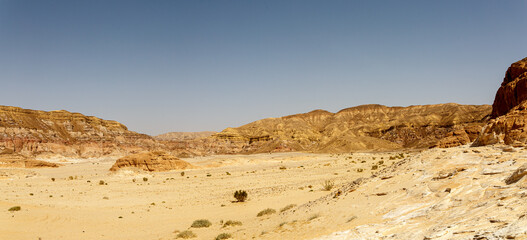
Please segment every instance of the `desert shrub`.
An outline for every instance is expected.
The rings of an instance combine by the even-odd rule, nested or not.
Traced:
[[[279,169],[281,170],[285,170],[288,169],[284,166],[280,166]]]
[[[55,178],[51,178],[52,181],[55,181]]]
[[[187,230],[182,232],[181,232],[176,235],[176,238],[184,238],[182,239],[194,238],[198,236],[191,231]]]
[[[363,172],[363,169],[362,168],[358,168],[357,171],[357,172],[361,173],[359,172]]]
[[[104,180],[100,180],[99,183],[99,185],[104,185],[105,184]]]
[[[323,185],[323,189],[326,191],[330,191],[334,186],[334,182],[330,180],[326,180]]]
[[[182,176],[186,175],[185,174],[185,172],[183,171],[179,174]]]
[[[314,220],[315,219],[321,216],[319,214],[315,214],[311,216],[308,218],[308,221]]]
[[[234,226],[241,226],[242,224],[242,222],[238,221],[229,220],[225,222],[223,226],[225,229],[225,227]]]
[[[372,170],[377,170],[378,169],[378,165],[373,165],[371,169]]]
[[[219,234],[216,238],[216,240],[219,240],[228,239],[232,237],[232,235],[228,233],[223,233]]]
[[[234,194],[234,198],[236,198],[238,202],[244,202],[246,199],[248,195],[246,191],[242,190],[236,190]]]
[[[69,180],[73,180],[75,178],[73,176],[69,176],[68,178]]]
[[[282,212],[289,210],[290,209],[291,209],[297,205],[295,204],[290,204],[286,206],[279,211]]]
[[[203,228],[210,227],[212,224],[209,220],[205,219],[198,219],[200,220],[196,220],[192,223],[191,227],[194,228]]]
[[[261,217],[267,215],[273,214],[277,212],[276,211],[275,209],[268,208],[266,209],[265,209],[261,211],[257,214],[257,217]]]
[[[381,160],[377,163],[380,165],[384,164],[384,162],[385,161]]]
[[[143,177],[143,181],[145,182],[149,180],[148,179],[147,177]]]
[[[21,209],[21,207],[19,206],[15,206],[10,208],[7,210],[11,212],[17,211],[20,211]]]

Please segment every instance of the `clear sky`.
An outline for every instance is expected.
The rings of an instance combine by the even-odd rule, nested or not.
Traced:
[[[259,119],[324,109],[334,112],[350,106],[374,103],[392,106],[402,106],[453,102],[465,104],[491,104],[507,68],[511,63],[527,56],[527,0],[423,1],[312,1],[308,0],[288,1],[212,1],[152,1],[74,0],[54,1],[0,0],[0,104],[40,110],[66,110],[118,121],[128,126],[130,130],[154,135],[171,131],[219,131],[227,127],[236,127]]]

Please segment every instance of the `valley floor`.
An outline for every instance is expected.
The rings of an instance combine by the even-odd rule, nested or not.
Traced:
[[[59,168],[35,169],[0,169],[0,239],[177,239],[179,233],[188,229],[198,236],[194,239],[215,239],[220,233],[230,233],[233,239],[483,239],[525,239],[527,235],[527,179],[508,185],[503,181],[527,160],[527,151],[519,148],[504,152],[500,146],[471,148],[463,146],[449,149],[434,149],[410,153],[395,152],[338,154],[280,153],[267,154],[201,157],[184,159],[199,168],[190,170],[156,173],[125,171],[115,173],[107,171],[116,159],[96,159],[70,162]],[[237,190],[247,190],[248,200],[242,203],[234,202],[233,193]],[[191,228],[193,220],[208,219],[213,225],[207,228]],[[258,213],[267,208],[275,209],[276,213],[257,217]],[[240,221],[243,225],[223,226],[227,220]],[[325,181],[336,184],[329,192],[323,189]],[[21,206],[21,211],[7,211],[14,206]],[[292,203],[294,207],[281,211]]]

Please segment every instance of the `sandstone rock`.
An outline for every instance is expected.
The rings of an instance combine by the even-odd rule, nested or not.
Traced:
[[[514,63],[510,66],[506,72],[505,77],[501,85],[496,94],[495,99],[493,104],[492,117],[495,118],[507,114],[510,110],[524,101],[527,100],[527,58],[526,58]]]
[[[525,164],[521,166],[516,170],[514,171],[512,175],[508,177],[505,181],[506,184],[509,185],[517,182],[526,175],[527,175],[527,164]]]
[[[179,159],[175,157],[164,152],[157,151],[155,152],[147,152],[135,154],[120,158],[115,163],[110,169],[110,171],[116,171],[123,168],[130,168],[128,167],[137,168],[146,171],[166,171],[191,168],[193,166],[185,161]]]
[[[24,156],[19,154],[13,153],[5,153],[1,154],[0,155],[0,167],[17,168],[30,168],[53,167],[58,167],[61,165],[54,163],[52,163],[44,161],[37,160],[30,158]]]
[[[46,112],[6,106],[0,106],[0,151],[7,149],[26,156],[31,156],[48,153],[59,154],[68,157],[97,157],[110,154],[120,155],[152,149],[159,145],[149,136],[130,131],[121,123],[83,115],[79,113],[72,113],[63,110]]]

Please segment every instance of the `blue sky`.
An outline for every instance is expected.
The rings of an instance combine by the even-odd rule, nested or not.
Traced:
[[[527,1],[312,1],[308,0],[286,1],[81,1],[74,0],[52,1],[0,0],[0,104],[40,110],[66,110],[123,122],[132,130],[153,135],[171,131],[185,131],[220,130],[245,124],[265,117],[276,117],[319,109],[335,112],[346,107],[374,103],[392,106],[402,106],[453,102],[465,104],[491,104],[507,68],[511,63],[527,56]]]

